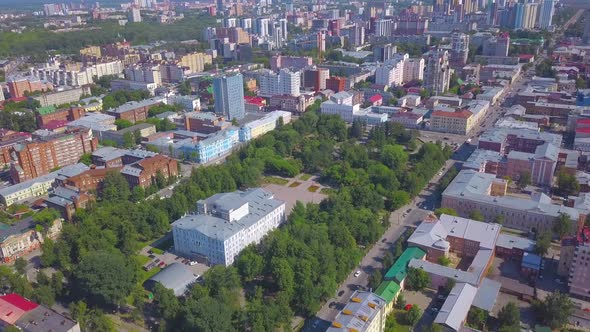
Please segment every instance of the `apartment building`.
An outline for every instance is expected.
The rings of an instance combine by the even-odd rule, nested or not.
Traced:
[[[237,119],[237,120],[242,119],[245,115],[245,109],[243,81],[243,75],[239,73],[231,75],[221,75],[213,78],[213,93],[215,101],[215,113],[225,117],[230,120]]]
[[[292,72],[288,69],[281,69],[278,74],[268,70],[263,70],[261,74],[258,77],[259,84],[260,88],[259,87],[258,95],[262,97],[271,97],[275,95],[290,95],[296,97],[300,95],[300,89],[301,81],[300,83],[301,72]]]
[[[199,163],[205,163],[220,157],[230,152],[236,145],[239,141],[239,130],[235,127],[230,127],[225,130],[220,131],[200,141],[193,146],[187,147],[183,147],[183,151],[186,151],[185,155],[190,155],[193,151],[197,153]]]
[[[280,226],[285,220],[285,202],[275,199],[272,193],[260,188],[252,188],[244,191],[217,194],[197,202],[197,208],[198,214],[186,216],[172,223],[172,228],[175,250],[183,255],[193,258],[198,257],[206,258],[211,264],[231,265],[242,250],[251,244],[258,244],[266,234]]]
[[[0,166],[3,167],[11,162],[11,158],[10,153],[11,148],[17,145],[24,144],[31,141],[32,136],[30,133],[22,132],[16,132],[11,130],[5,129],[0,129]]]
[[[425,60],[422,58],[409,58],[404,60],[403,69],[403,82],[406,83],[415,80],[423,80],[424,76]]]
[[[426,67],[424,73],[424,87],[432,91],[434,95],[442,94],[448,90],[451,76],[451,70],[449,66],[449,56],[448,51],[440,49],[441,50],[434,50],[427,54]]]
[[[385,299],[371,292],[365,291],[355,290],[342,310],[337,315],[331,325],[325,332],[344,332],[348,331],[369,332],[383,332],[385,329],[386,315],[385,311],[386,305]]]
[[[377,67],[375,74],[375,83],[378,84],[388,86],[396,85],[401,85],[403,82],[403,77],[404,63],[403,59],[395,59],[399,61],[391,61],[382,66]]]
[[[256,138],[270,131],[274,130],[277,126],[279,119],[282,119],[283,124],[287,124],[291,122],[291,113],[283,111],[273,111],[264,116],[263,118],[249,122],[245,124],[240,128],[239,132],[240,142],[246,142]]]
[[[10,171],[11,178],[14,183],[18,183],[48,174],[54,169],[70,165],[77,163],[81,156],[86,153],[90,153],[97,149],[98,143],[97,138],[93,136],[92,130],[86,129],[78,129],[59,134],[41,138],[28,144],[18,145],[11,148],[10,154],[14,162],[11,166]]]
[[[199,96],[193,95],[172,95],[167,97],[167,105],[180,105],[185,112],[189,112],[198,111],[201,109],[201,105],[200,101]]]
[[[75,102],[79,101],[82,96],[90,94],[90,88],[86,86],[85,87],[73,88],[60,91],[54,91],[31,97],[33,99],[38,101],[42,107],[53,105],[61,105]]]
[[[181,57],[178,64],[189,69],[189,73],[203,72],[205,68],[205,65],[212,65],[212,56],[205,53],[196,52],[194,53],[190,53],[185,55]]]
[[[562,214],[568,215],[572,221],[572,229],[576,230],[583,225],[586,217],[575,208],[554,204],[549,197],[543,194],[534,195],[529,199],[507,195],[507,180],[498,179],[492,174],[482,173],[472,170],[461,170],[457,176],[449,185],[442,194],[442,207],[454,209],[461,216],[468,216],[475,210],[481,212],[486,221],[492,222],[499,216],[504,216],[505,226],[527,232],[541,233],[545,231],[551,231],[556,219]]]
[[[466,109],[463,109],[455,111],[435,110],[431,115],[430,127],[432,130],[462,135],[466,135],[470,132],[474,125],[474,118],[472,113]]]
[[[0,231],[0,259],[5,263],[9,263],[39,248],[46,238],[54,240],[57,238],[62,228],[62,223],[60,219],[54,220],[45,235],[36,230],[34,222],[30,216],[25,219],[17,222],[11,225],[2,224]]]
[[[121,169],[121,173],[125,178],[131,188],[139,186],[145,189],[154,184],[157,176],[160,174],[166,179],[178,176],[178,166],[177,161],[166,156],[162,155],[157,155],[155,156],[146,158],[135,163],[125,166]]]
[[[298,97],[282,95],[284,96],[275,95],[270,98],[270,107],[273,108],[291,112],[296,114],[300,114],[306,111],[306,109],[314,103],[315,99],[313,96],[300,95]]]
[[[326,88],[333,91],[337,93],[338,92],[344,91],[347,87],[346,80],[346,78],[333,76],[326,80]]]
[[[53,85],[51,83],[45,82],[33,77],[29,78],[23,77],[12,77],[7,80],[7,85],[11,98],[20,98],[25,97],[25,93],[35,92],[40,91],[49,91],[53,89]]]
[[[85,109],[80,107],[73,107],[61,109],[57,109],[53,106],[48,106],[44,107],[41,107],[36,110],[36,115],[37,125],[42,128],[53,121],[74,121],[83,117],[86,113]]]
[[[185,113],[185,129],[188,131],[196,132],[204,134],[211,134],[229,128],[231,125],[231,123],[225,120],[223,116],[215,113],[205,112],[193,112],[189,113]]]
[[[274,71],[277,71],[284,68],[288,68],[297,71],[312,65],[312,57],[304,57],[286,56],[278,55],[276,56],[272,56],[270,60],[271,69]]]

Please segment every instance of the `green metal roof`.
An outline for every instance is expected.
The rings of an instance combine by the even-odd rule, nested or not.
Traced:
[[[37,109],[37,112],[41,115],[51,114],[52,113],[56,111],[56,107],[49,105],[50,106],[41,107]]]
[[[395,262],[385,275],[383,280],[394,280],[398,282],[402,282],[406,277],[408,264],[411,259],[422,259],[426,254],[426,252],[416,247],[408,247],[402,254]]]
[[[385,281],[380,284],[380,286],[373,292],[377,295],[385,299],[387,303],[389,303],[395,300],[401,289],[400,285],[397,283],[393,281]]]

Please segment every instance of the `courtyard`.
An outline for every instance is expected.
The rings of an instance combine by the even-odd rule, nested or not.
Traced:
[[[317,176],[306,174],[304,173],[292,178],[270,177],[266,179],[266,183],[262,185],[263,188],[273,193],[275,198],[285,201],[286,205],[286,213],[289,214],[297,201],[304,203],[319,203],[328,196],[322,192],[329,188],[322,185],[317,181]]]

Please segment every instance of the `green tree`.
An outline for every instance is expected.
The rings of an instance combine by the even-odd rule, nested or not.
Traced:
[[[445,284],[442,289],[442,293],[445,295],[449,295],[453,288],[455,287],[456,283],[454,279],[448,278]]]
[[[401,145],[385,145],[382,150],[381,161],[387,166],[393,169],[405,169],[408,161],[408,154],[404,150]]]
[[[250,246],[242,251],[236,262],[236,266],[240,275],[244,281],[251,281],[255,278],[262,273],[264,266],[264,262],[263,257],[258,254],[254,246]]]
[[[520,322],[520,311],[518,307],[515,302],[509,302],[499,311],[498,316],[498,321],[502,327],[509,326],[518,326],[519,328]]]
[[[133,189],[131,196],[131,200],[135,202],[138,202],[144,199],[145,199],[145,190],[143,187],[139,186],[135,186]]]
[[[80,158],[78,162],[80,162],[88,166],[90,166],[92,163],[92,154],[90,153],[84,153]]]
[[[395,306],[395,308],[399,309],[403,309],[406,305],[406,302],[404,297],[402,293],[400,292],[396,299]]]
[[[172,290],[166,288],[157,282],[153,291],[154,299],[159,315],[165,319],[170,320],[174,320],[180,311],[181,305],[178,299]]]
[[[25,275],[26,271],[26,266],[27,268],[28,262],[22,257],[20,257],[16,259],[14,263],[14,267],[17,273],[18,273],[21,275]]]
[[[426,327],[425,332],[443,332],[444,330],[441,325],[434,323],[428,327]]]
[[[117,130],[119,130],[131,127],[133,124],[131,121],[123,119],[119,119],[115,120],[115,125],[117,126]]]
[[[562,170],[558,172],[557,179],[557,184],[558,190],[561,195],[565,197],[576,194],[580,191],[580,186],[575,176],[566,172]]]
[[[449,208],[437,208],[434,212],[436,216],[440,218],[441,214],[445,214],[453,216],[458,216],[458,214],[455,209]]]
[[[413,326],[419,321],[421,316],[422,316],[422,312],[418,306],[417,305],[413,305],[410,309],[410,310],[406,312],[405,319],[408,324],[408,325]]]
[[[52,306],[55,302],[55,295],[51,287],[47,285],[42,285],[44,286],[40,286],[35,289],[34,297],[35,301],[47,306]]]
[[[35,214],[32,218],[35,223],[41,225],[46,228],[51,226],[55,220],[60,218],[61,217],[60,213],[56,210],[51,208],[46,208]]]
[[[430,277],[428,273],[421,269],[413,268],[410,267],[408,270],[406,282],[408,287],[413,290],[421,290],[427,287],[430,283]]]
[[[128,149],[133,147],[136,145],[135,140],[134,134],[131,132],[125,132],[123,135],[123,147]]]
[[[530,172],[526,171],[522,171],[524,172],[521,172],[517,181],[517,185],[521,190],[525,188],[527,186],[531,184],[531,176]]]
[[[535,246],[535,253],[542,257],[546,255],[551,245],[551,233],[547,232],[543,232],[538,235],[537,240]]]
[[[444,256],[440,256],[437,260],[438,264],[445,266],[449,266],[451,262],[451,261],[448,257]]]
[[[478,210],[472,210],[470,213],[469,218],[478,221],[484,221],[485,219],[485,218],[482,213]]]
[[[467,320],[470,325],[474,326],[479,329],[482,329],[486,322],[488,317],[488,313],[485,310],[475,307],[472,306],[468,314]]]
[[[555,221],[552,229],[555,234],[561,239],[567,235],[571,233],[572,229],[573,222],[570,217],[566,214],[564,213],[560,213],[560,214]]]
[[[42,252],[40,259],[41,265],[41,266],[46,267],[52,266],[56,261],[57,257],[54,250],[55,250],[54,242],[50,238],[46,238],[41,246]]]
[[[82,260],[74,272],[77,289],[81,294],[95,303],[104,305],[121,304],[123,299],[129,294],[133,288],[136,278],[136,267],[123,257],[120,253],[107,252],[105,251],[95,251],[87,254]]]
[[[544,301],[537,301],[533,303],[533,307],[539,319],[553,329],[557,329],[563,327],[568,321],[568,319],[574,311],[574,304],[567,294],[557,291],[548,294]]]
[[[369,287],[373,289],[377,289],[383,280],[383,277],[381,271],[378,269],[376,269],[369,277]]]
[[[106,201],[115,202],[126,201],[130,197],[130,193],[129,186],[126,180],[120,172],[114,171],[109,171],[106,175],[103,184],[102,199]]]

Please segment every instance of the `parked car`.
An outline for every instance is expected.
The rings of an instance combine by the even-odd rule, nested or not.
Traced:
[[[190,264],[188,265],[193,266],[199,263],[196,261],[190,261]]]
[[[155,257],[155,255],[151,254],[148,256],[150,259],[154,259]]]
[[[361,272],[362,271],[358,270],[354,273],[354,277],[359,277],[361,273]]]

